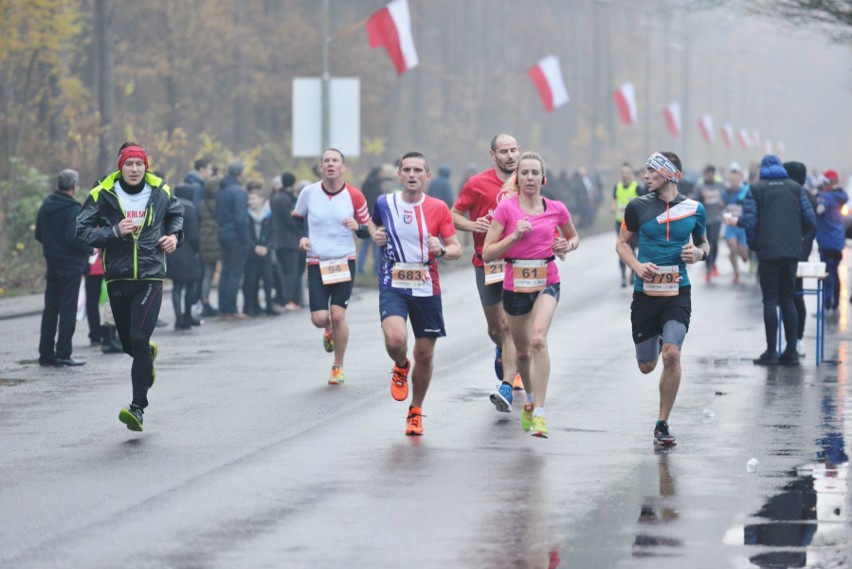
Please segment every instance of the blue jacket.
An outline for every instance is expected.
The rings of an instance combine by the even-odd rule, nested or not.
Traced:
[[[845,220],[841,212],[842,206],[848,202],[848,196],[842,187],[826,191],[820,191],[817,197],[818,201],[817,212],[817,241],[819,249],[826,249],[838,251],[842,251],[845,245]]]
[[[770,155],[765,157],[761,163],[761,179],[751,186],[743,206],[743,214],[737,225],[745,228],[748,246],[756,252],[759,260],[799,260],[802,256],[803,248],[802,241],[814,233],[816,226],[815,214],[802,186],[787,177],[786,171],[777,157]]]
[[[247,199],[247,194],[237,179],[229,175],[221,180],[216,199],[216,219],[219,227],[218,234],[220,241],[236,241],[247,248],[250,244],[249,233],[249,221]]]

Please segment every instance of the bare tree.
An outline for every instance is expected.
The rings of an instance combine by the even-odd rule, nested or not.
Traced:
[[[852,44],[852,2],[848,0],[701,0],[695,6],[706,8],[715,8],[720,6],[737,5],[749,13],[785,20],[790,23],[809,26],[813,25],[826,27],[838,41]]]

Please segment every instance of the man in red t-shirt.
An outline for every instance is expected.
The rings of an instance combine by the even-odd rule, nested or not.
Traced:
[[[463,187],[452,209],[453,219],[457,230],[472,232],[475,251],[472,261],[474,266],[477,286],[490,337],[495,344],[495,373],[502,382],[506,376],[510,383],[516,374],[516,359],[515,348],[508,330],[508,324],[502,305],[503,278],[505,266],[502,260],[484,264],[481,256],[484,240],[491,223],[491,215],[506,194],[502,185],[515,171],[521,151],[516,140],[511,134],[501,133],[492,138],[489,154],[494,162],[494,167],[472,176]]]

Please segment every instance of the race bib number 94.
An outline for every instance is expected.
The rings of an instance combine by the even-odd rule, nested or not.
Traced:
[[[661,266],[657,268],[659,274],[654,276],[651,282],[643,282],[643,290],[646,295],[653,296],[677,296],[679,293],[679,287],[681,279],[678,266]]]
[[[319,263],[322,281],[326,285],[351,281],[351,274],[349,268],[349,264],[347,258],[333,259],[323,260]]]
[[[513,268],[514,290],[521,293],[531,293],[540,291],[545,288],[547,279],[547,264],[545,260],[516,260],[512,262]]]
[[[426,265],[421,263],[394,263],[391,274],[391,284],[392,288],[412,289],[420,287],[426,282],[427,270]]]

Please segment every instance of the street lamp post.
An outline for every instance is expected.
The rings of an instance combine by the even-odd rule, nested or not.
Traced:
[[[329,52],[331,39],[329,32],[329,0],[323,0],[322,8],[323,10],[323,40],[322,63],[321,92],[322,101],[321,152],[328,148],[330,144],[330,82],[329,59]]]

